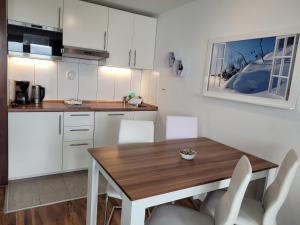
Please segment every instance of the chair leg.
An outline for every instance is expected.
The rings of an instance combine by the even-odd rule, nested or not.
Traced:
[[[114,212],[116,208],[114,205],[112,208],[112,210],[110,214],[109,218],[106,225],[110,225]]]
[[[151,213],[149,208],[147,208],[148,217],[150,217]]]
[[[105,202],[104,217],[104,225],[106,225],[107,217],[108,203],[109,198],[107,194],[106,197]]]

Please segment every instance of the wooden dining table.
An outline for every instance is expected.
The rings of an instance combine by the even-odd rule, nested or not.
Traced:
[[[266,189],[275,178],[277,165],[260,158],[223,144],[217,142],[207,138],[190,139],[174,140],[141,144],[127,144],[115,146],[90,149],[88,150],[91,156],[89,167],[88,178],[87,219],[87,225],[97,225],[97,213],[99,173],[103,175],[107,181],[122,197],[122,204],[121,225],[143,225],[145,220],[145,211],[147,208],[189,197],[228,187],[230,182],[230,178],[239,159],[244,155],[248,157],[251,163],[253,171],[252,180],[266,178]],[[185,148],[191,148],[197,152],[196,157],[191,161],[185,160],[180,157],[179,151]]]

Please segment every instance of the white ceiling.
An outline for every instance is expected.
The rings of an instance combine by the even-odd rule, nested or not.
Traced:
[[[84,0],[87,1],[92,2],[104,5],[111,7],[125,10],[143,14],[151,16],[156,16],[168,10],[178,7],[194,0]]]

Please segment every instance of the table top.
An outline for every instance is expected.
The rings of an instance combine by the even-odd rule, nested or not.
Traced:
[[[254,172],[265,170],[277,167],[277,165],[257,157],[206,138],[198,138],[196,139],[189,139],[165,141],[146,144],[130,144],[108,147],[89,149],[90,153],[94,158],[111,177],[127,196],[132,201],[179,190],[204,184],[225,179],[230,178],[234,168],[239,159],[244,155],[248,157],[251,163]],[[178,151],[183,148],[191,148],[197,152],[195,159],[190,161],[182,160]]]

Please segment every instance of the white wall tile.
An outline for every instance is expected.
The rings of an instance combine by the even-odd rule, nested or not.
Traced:
[[[136,96],[138,96],[142,93],[140,93],[141,87],[142,71],[140,70],[132,70],[131,81],[131,86],[130,90],[131,92],[135,92]]]
[[[51,61],[40,60],[36,60],[35,65],[35,84],[38,85],[45,87],[45,100],[56,100],[58,97],[58,82],[57,78],[58,78],[57,72],[58,68],[57,62]]]
[[[20,80],[29,81],[30,83],[30,87],[29,92],[31,89],[32,84],[34,84],[34,61],[33,59],[21,58],[11,57],[13,58],[8,58],[8,85],[9,99],[14,101],[15,95],[14,80]]]
[[[59,62],[58,65],[58,99],[64,99],[77,98],[78,96],[78,64],[76,63]]]
[[[131,71],[126,69],[123,70],[125,71],[120,71],[120,72],[115,74],[115,91],[114,100],[120,101],[123,97],[128,95],[130,91],[131,83]]]
[[[109,70],[105,67],[100,67],[98,71],[98,85],[97,100],[112,100],[114,99],[115,85],[115,76],[114,72]]]
[[[159,84],[159,73],[149,70],[145,70],[142,72],[141,89],[141,95],[143,98],[144,102],[146,102],[152,104],[157,104],[157,96]]]
[[[78,98],[82,100],[96,100],[97,98],[98,76],[98,67],[97,65],[89,64],[91,65],[85,64],[79,64],[79,89]]]

